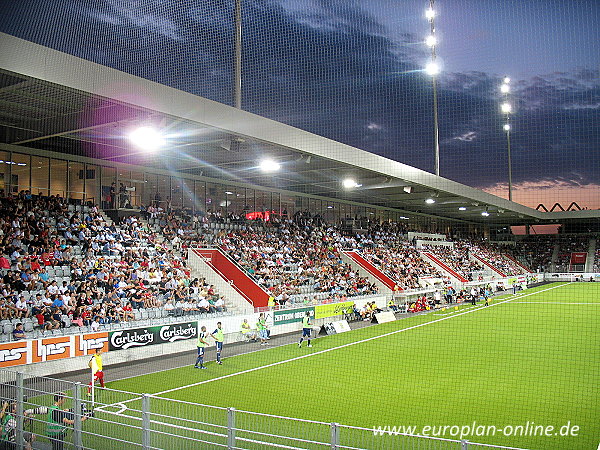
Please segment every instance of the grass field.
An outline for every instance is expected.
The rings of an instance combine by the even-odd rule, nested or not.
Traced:
[[[289,345],[225,359],[223,367],[209,362],[207,371],[192,369],[194,355],[190,353],[190,366],[109,383],[108,387],[136,393],[151,393],[161,397],[183,401],[175,404],[152,397],[152,410],[204,422],[226,423],[226,411],[194,406],[195,403],[368,428],[376,426],[415,426],[418,434],[423,426],[468,425],[523,426],[528,422],[559,429],[564,425],[578,426],[577,436],[505,436],[499,432],[492,436],[473,435],[464,437],[470,441],[536,449],[597,449],[600,439],[600,283],[556,283],[494,300],[491,307],[465,306],[458,310],[439,311],[315,340],[312,348]],[[236,426],[308,439],[328,439],[328,427],[237,413]],[[406,437],[379,437],[342,429],[340,439],[343,444],[367,448],[413,448]],[[141,402],[133,396],[127,402],[113,408],[121,413],[111,419],[139,425],[135,410],[141,409]],[[185,443],[167,435],[157,446],[185,447]],[[124,428],[118,433],[136,443],[139,438]],[[222,433],[223,429],[206,425],[203,429]],[[443,437],[456,439],[449,428]],[[288,445],[298,445],[295,441],[279,442]],[[457,448],[424,446],[415,448]],[[303,448],[317,448],[310,445],[299,445]]]
[[[597,449],[600,438],[600,284],[556,283],[494,301],[494,306],[432,313],[316,340],[312,349],[291,345],[227,359],[222,367],[209,363],[209,370],[199,371],[187,367],[111,383],[109,387],[134,392],[158,393],[162,397],[257,412],[365,427],[393,425],[416,425],[418,431],[424,426],[480,424],[501,427],[527,424],[562,426],[569,422],[580,427],[576,437],[502,436],[468,436],[471,441],[502,444],[528,448],[550,448]],[[253,418],[260,426],[265,419]]]

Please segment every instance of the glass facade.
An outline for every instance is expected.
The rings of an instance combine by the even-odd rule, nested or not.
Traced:
[[[306,196],[289,192],[285,193],[202,180],[198,177],[185,178],[156,172],[142,167],[131,169],[131,166],[105,166],[82,161],[72,161],[38,155],[32,149],[32,155],[0,150],[0,189],[12,193],[28,190],[37,195],[57,195],[68,198],[77,203],[90,202],[99,203],[104,210],[119,207],[130,207],[135,209],[152,204],[159,205],[164,208],[181,209],[195,213],[216,213],[225,218],[229,216],[240,216],[250,218],[263,218],[274,215],[291,218],[298,212],[308,212],[321,215],[327,223],[339,223],[344,220],[366,218],[371,220],[400,222],[405,220],[405,213],[395,210],[370,207],[366,205],[357,205],[347,202]],[[444,224],[441,219],[411,214],[411,228],[429,230],[435,225],[441,231],[446,231],[457,224],[448,222]]]

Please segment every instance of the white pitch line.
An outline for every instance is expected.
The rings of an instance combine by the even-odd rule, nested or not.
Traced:
[[[546,302],[540,301],[522,302],[514,301],[513,304],[547,304],[568,305],[583,305],[600,306],[600,303],[580,302]]]
[[[150,395],[159,396],[168,393],[213,382],[248,373],[272,367],[291,362],[300,360],[340,349],[390,336],[396,334],[454,318],[478,311],[485,310],[511,301],[518,298],[522,298],[537,294],[565,286],[571,283],[566,283],[560,285],[523,295],[517,296],[492,304],[487,307],[481,307],[469,310],[428,322],[416,325],[391,332],[342,345],[340,346],[322,350],[316,352],[269,364],[218,377],[179,387],[155,393]]]

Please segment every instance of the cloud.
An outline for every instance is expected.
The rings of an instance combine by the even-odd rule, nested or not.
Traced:
[[[556,180],[547,179],[534,182],[528,181],[513,184],[513,200],[530,207],[535,208],[542,203],[549,211],[555,203],[559,203],[565,209],[574,201],[581,209],[600,209],[600,197],[597,192],[600,192],[600,184],[594,183],[587,183],[580,185],[569,180]],[[508,183],[497,183],[484,189],[486,192],[506,198],[508,191]]]
[[[433,168],[433,96],[431,79],[421,72],[423,60],[429,56],[420,36],[410,29],[394,30],[393,39],[375,16],[358,3],[321,0],[248,0],[244,1],[243,109],[427,170]],[[0,30],[173,87],[231,105],[233,22],[233,2],[218,0],[183,2],[172,0],[110,0],[106,2],[56,1],[31,0],[13,3],[0,20]],[[559,180],[572,186],[600,185],[600,72],[594,69],[576,68],[570,71],[541,74],[526,80],[514,80],[512,98],[516,108],[511,120],[511,147],[514,184],[541,183],[534,189],[550,194],[554,186],[547,180]],[[438,81],[441,175],[476,187],[494,189],[507,175],[507,141],[499,108],[501,75],[479,71],[441,74]],[[63,17],[76,17],[65,22]]]
[[[174,6],[173,2],[163,1],[156,2],[164,8],[152,10],[146,2],[140,1],[108,0],[107,1],[95,3],[93,7],[83,8],[91,17],[96,19],[101,23],[103,22],[112,25],[124,27],[128,29],[132,27],[141,29],[147,33],[156,33],[170,39],[177,41],[183,40],[179,27],[168,15],[169,8]]]

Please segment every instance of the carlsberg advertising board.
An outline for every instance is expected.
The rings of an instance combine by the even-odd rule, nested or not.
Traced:
[[[185,322],[187,323],[172,324],[142,328],[129,329],[109,332],[109,350],[111,351],[166,343],[196,338],[198,326],[198,322]]]

